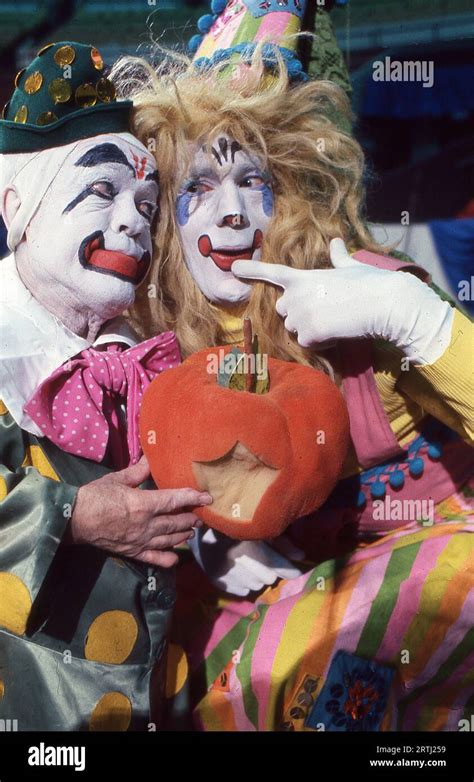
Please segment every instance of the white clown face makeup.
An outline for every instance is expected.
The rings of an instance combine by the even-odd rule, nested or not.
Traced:
[[[104,135],[80,142],[66,159],[45,195],[26,230],[26,240],[30,269],[35,275],[34,284],[44,292],[45,286],[60,286],[66,296],[91,308],[105,319],[120,313],[133,302],[136,287],[145,277],[151,261],[151,224],[155,214],[158,195],[158,177],[154,159],[140,142],[126,139],[118,135]]]
[[[228,136],[215,138],[211,144],[197,147],[188,175],[179,190],[177,201],[177,221],[186,264],[193,278],[204,295],[212,302],[224,304],[236,304],[248,300],[252,286],[237,279],[231,272],[232,263],[238,259],[260,260],[263,237],[273,211],[273,194],[269,177],[257,160],[249,155],[239,144]]]

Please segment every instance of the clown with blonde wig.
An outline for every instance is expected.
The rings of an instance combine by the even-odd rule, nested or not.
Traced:
[[[283,66],[278,78],[269,80],[265,89],[253,89],[260,82],[263,65],[258,50],[252,64],[245,68],[241,83],[225,81],[209,70],[204,73],[177,65],[163,77],[143,60],[126,60],[116,67],[116,79],[134,98],[134,126],[141,139],[157,150],[162,190],[158,231],[155,240],[158,256],[149,281],[156,286],[157,298],[149,297],[145,289],[139,295],[132,316],[135,326],[144,333],[159,323],[173,323],[184,356],[229,337],[226,326],[234,323],[220,314],[239,315],[246,309],[269,352],[286,359],[314,363],[314,352],[301,349],[296,339],[288,335],[274,308],[278,293],[263,285],[238,284],[234,277],[227,294],[218,290],[204,292],[196,284],[190,264],[185,263],[186,248],[182,244],[183,227],[177,217],[177,202],[182,201],[182,188],[189,185],[188,174],[195,152],[207,141],[219,145],[219,138],[230,138],[259,162],[267,179],[274,206],[262,246],[251,256],[255,260],[284,263],[300,269],[329,268],[329,239],[341,236],[354,246],[377,250],[377,246],[367,230],[361,212],[363,157],[359,146],[349,135],[337,128],[326,115],[331,112],[349,121],[350,111],[347,98],[339,88],[329,82],[309,82],[288,91],[288,77]],[[210,149],[209,162],[217,161]],[[142,79],[149,79],[145,89]]]
[[[438,296],[421,266],[386,255],[370,236],[363,218],[363,153],[347,129],[351,114],[345,94],[329,81],[306,81],[284,47],[253,46],[257,23],[275,22],[274,44],[281,45],[281,29],[296,31],[302,4],[289,7],[232,0],[211,23],[193,62],[169,60],[156,71],[142,60],[130,59],[117,64],[114,78],[126,96],[134,98],[134,132],[155,155],[160,172],[161,201],[150,287],[139,295],[130,316],[142,336],[173,328],[185,357],[207,347],[242,342],[244,317],[250,317],[263,352],[280,359],[325,369],[342,391],[350,414],[351,446],[340,482],[321,510],[289,527],[289,536],[318,565],[301,565],[297,576],[260,591],[276,580],[267,544],[228,542],[211,530],[200,536],[200,561],[221,556],[216,585],[247,599],[236,607],[229,599],[216,615],[210,638],[191,647],[203,696],[197,707],[197,724],[205,729],[252,730],[333,730],[456,729],[454,720],[473,691],[466,686],[461,697],[457,683],[472,647],[459,649],[470,628],[467,605],[472,584],[464,564],[472,554],[472,493],[474,420],[469,366],[472,362],[472,325],[462,312]],[[376,694],[366,709],[346,708],[356,681]],[[427,684],[440,675],[443,690],[432,695]],[[409,664],[401,665],[401,650],[409,651]],[[458,616],[464,617],[455,634],[451,629]],[[437,598],[428,584],[438,583]],[[244,52],[241,40],[252,42]]]

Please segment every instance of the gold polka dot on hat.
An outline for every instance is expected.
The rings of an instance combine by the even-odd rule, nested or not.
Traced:
[[[15,87],[18,87],[19,85],[19,81],[21,78],[26,69],[24,68],[23,68],[16,74],[14,82]]]
[[[92,623],[87,634],[85,645],[85,656],[87,660],[111,664],[121,664],[128,658],[134,647],[138,634],[137,622],[131,613],[119,610],[112,610],[99,615]]]
[[[35,71],[26,78],[24,86],[24,90],[28,95],[34,94],[39,91],[43,83],[43,76],[39,71]]]
[[[94,85],[91,83],[86,83],[81,85],[76,89],[75,94],[75,100],[77,104],[83,108],[91,107],[95,105],[97,101],[97,94]]]
[[[51,111],[47,111],[40,113],[36,120],[36,124],[42,126],[50,124],[53,122],[57,121],[58,117]]]
[[[120,692],[112,691],[102,696],[94,708],[90,718],[89,731],[126,731],[130,724],[132,713],[132,708],[130,700]]]
[[[55,104],[68,102],[72,95],[72,89],[70,83],[66,79],[58,77],[52,80],[48,87],[48,91]]]
[[[74,48],[70,45],[64,45],[57,50],[54,55],[54,59],[57,65],[63,67],[71,64],[74,62],[76,55]]]
[[[49,43],[44,46],[37,52],[37,56],[41,56],[42,55],[48,50],[55,45],[53,44],[55,43]]]
[[[21,105],[23,106],[20,106],[15,115],[14,120],[15,122],[22,123],[26,123],[28,116],[28,110],[26,105]]]
[[[109,102],[115,99],[116,95],[115,87],[109,79],[105,78],[100,78],[96,85],[96,90],[98,98],[103,102]]]
[[[104,66],[104,63],[99,51],[94,47],[93,47],[91,51],[91,59],[95,68],[98,70],[102,70]]]

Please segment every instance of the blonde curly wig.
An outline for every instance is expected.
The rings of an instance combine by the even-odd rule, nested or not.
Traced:
[[[160,208],[155,237],[155,254],[148,286],[143,286],[130,313],[133,324],[143,338],[168,328],[176,332],[184,356],[226,340],[215,307],[205,298],[188,271],[182,253],[175,214],[177,191],[190,163],[193,147],[226,133],[265,162],[273,183],[274,211],[262,247],[262,261],[269,263],[283,263],[297,269],[330,268],[328,244],[332,238],[342,237],[351,248],[381,251],[368,232],[363,217],[363,153],[358,143],[341,128],[341,120],[350,127],[350,107],[344,92],[330,81],[311,81],[290,87],[284,64],[280,61],[274,75],[264,74],[261,52],[257,46],[250,64],[233,63],[231,76],[222,78],[221,67],[199,71],[184,57],[169,57],[156,69],[141,58],[125,58],[116,63],[111,76],[121,96],[134,101],[132,132],[155,154],[160,178]],[[286,331],[282,320],[275,311],[275,302],[282,290],[264,283],[254,283],[245,313],[251,318],[254,332],[259,335],[261,350],[281,359],[319,366],[323,364],[313,352],[300,346],[295,336]]]

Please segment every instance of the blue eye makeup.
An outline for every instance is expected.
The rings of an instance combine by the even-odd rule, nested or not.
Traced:
[[[271,181],[269,176],[263,172],[255,171],[244,176],[240,183],[240,187],[256,190],[262,193],[262,205],[264,213],[268,217],[272,215],[274,207],[274,199]]]
[[[189,219],[189,211],[190,203],[196,194],[185,189],[184,192],[179,192],[176,203],[176,211],[178,224],[182,226],[186,225]]]
[[[213,189],[209,184],[197,178],[192,178],[184,182],[177,197],[176,206],[176,211],[178,223],[181,226],[186,225],[189,219],[189,210],[190,204],[193,198]]]

